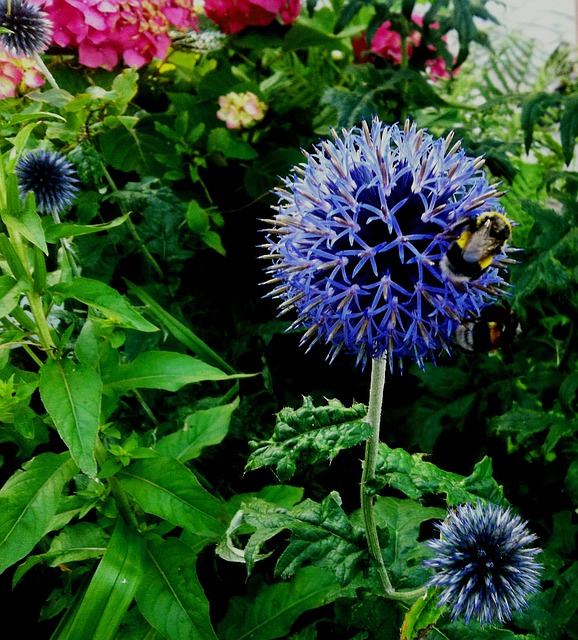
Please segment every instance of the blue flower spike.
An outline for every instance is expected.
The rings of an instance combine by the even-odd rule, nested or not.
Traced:
[[[21,196],[24,200],[28,192],[32,191],[35,195],[36,202],[39,212],[51,214],[57,218],[60,213],[73,202],[78,189],[77,185],[78,181],[74,167],[66,157],[57,152],[45,150],[28,152],[19,158],[14,169],[18,179],[18,185]]]
[[[6,30],[0,33],[0,45],[9,53],[17,57],[33,56],[46,50],[51,40],[53,27],[47,13],[41,10],[40,6],[26,0],[0,0],[0,27]]]
[[[446,520],[438,525],[441,537],[425,543],[435,554],[424,562],[425,566],[434,569],[435,573],[427,585],[441,588],[439,606],[447,605],[453,620],[463,616],[466,623],[472,619],[478,621],[481,625],[507,622],[511,618],[513,611],[519,611],[526,607],[528,596],[539,590],[539,576],[541,565],[534,559],[541,549],[530,546],[536,541],[536,536],[527,530],[525,521],[507,509],[495,505],[478,503],[476,507],[467,503],[450,512]]]
[[[334,136],[333,140],[320,142],[284,182],[284,187],[275,190],[280,202],[266,232],[267,285],[275,287],[268,295],[279,300],[280,315],[292,310],[298,314],[290,329],[305,328],[301,343],[328,345],[330,362],[342,351],[356,355],[363,367],[368,358],[388,357],[390,371],[410,358],[423,368],[425,361],[443,350],[451,354],[450,338],[462,319],[476,314],[504,294],[507,285],[501,274],[509,261],[504,250],[497,251],[478,277],[461,282],[449,279],[439,265],[457,236],[457,230],[483,214],[499,214],[505,221],[498,185],[490,185],[483,169],[484,159],[468,157],[458,143],[452,144],[453,133],[438,139],[406,120],[405,127],[387,126],[377,118]]]

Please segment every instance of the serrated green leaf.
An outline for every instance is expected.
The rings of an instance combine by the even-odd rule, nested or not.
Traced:
[[[169,391],[177,391],[187,384],[205,381],[217,381],[248,377],[250,374],[240,374],[228,375],[221,370],[211,366],[200,360],[182,353],[165,351],[147,351],[139,354],[134,360],[127,364],[121,364],[105,369],[102,373],[105,390],[125,393],[134,389],[142,388],[163,389]]]
[[[366,409],[364,405],[355,404],[350,408],[345,407],[336,399],[329,400],[327,405],[315,407],[311,398],[306,396],[300,409],[284,408],[277,416],[274,434],[270,440],[258,443],[251,443],[254,449],[247,462],[246,470],[252,470],[267,466],[275,466],[277,474],[281,481],[291,478],[299,465],[311,465],[323,460],[332,460],[341,450],[355,446],[368,438],[371,433],[371,426],[365,421]]]
[[[155,515],[196,534],[215,538],[223,535],[226,529],[227,513],[223,502],[204,489],[191,471],[178,461],[172,458],[157,458],[137,461],[120,471],[117,477],[122,486],[137,502],[145,512]]]
[[[142,317],[140,313],[120,294],[110,286],[100,281],[77,276],[72,282],[62,282],[50,288],[52,294],[66,299],[71,298],[79,301],[99,311],[117,325],[145,332],[155,332],[159,329]]]
[[[68,452],[59,454],[43,453],[33,458],[28,462],[7,481],[0,491],[0,573],[30,552],[45,533],[49,531],[51,522],[57,511],[59,502],[64,485],[76,475],[78,469]]]
[[[305,567],[289,582],[269,586],[262,583],[252,597],[233,597],[225,616],[218,626],[218,633],[220,640],[247,640],[251,639],[272,640],[286,636],[289,632],[292,625],[303,612],[319,607],[337,598],[339,594],[339,587],[330,573],[317,567]]]
[[[136,595],[137,604],[142,614],[149,624],[168,640],[190,640],[196,638],[204,640],[218,640],[210,621],[208,600],[198,579],[196,571],[196,556],[188,546],[176,539],[170,539],[158,544],[150,544],[144,559],[143,579]]]
[[[180,430],[164,437],[156,444],[155,449],[161,456],[172,457],[183,462],[199,457],[204,447],[218,444],[224,439],[228,432],[232,414],[239,404],[239,397],[233,402],[226,405],[198,411],[186,418],[184,427]]]
[[[287,528],[291,531],[291,536],[287,547],[278,560],[275,571],[277,575],[286,578],[296,573],[301,566],[311,563],[316,566],[330,569],[343,586],[353,578],[365,551],[365,546],[362,529],[353,526],[341,506],[341,500],[337,492],[333,492],[320,504],[309,499],[291,508],[286,508],[257,499],[241,505],[240,512],[237,517],[236,527],[228,532],[231,539],[240,527],[247,525],[256,531],[250,535],[243,553],[249,574],[260,557],[261,546],[268,540]],[[235,544],[229,544],[229,549],[233,548]]]
[[[71,360],[60,360],[48,359],[40,370],[40,396],[60,436],[69,449],[73,458],[82,471],[94,477],[97,472],[95,452],[100,419],[102,384],[97,372],[85,363],[75,363]]]
[[[438,606],[439,592],[436,588],[429,588],[424,595],[416,601],[405,615],[401,631],[400,640],[420,640],[425,637],[424,634],[431,625],[435,624],[444,612],[444,608]]]
[[[42,251],[44,254],[48,254],[48,250],[40,216],[34,210],[29,207],[28,202],[25,210],[19,212],[17,216],[4,212],[0,215],[3,221],[9,229],[14,229]]]
[[[123,519],[119,518],[107,549],[81,601],[69,612],[52,636],[53,640],[79,640],[84,637],[93,640],[114,640],[119,626],[134,597],[141,580],[144,561],[145,545],[143,538],[135,531],[124,524]]]
[[[492,461],[486,457],[476,464],[471,476],[464,476],[443,470],[431,463],[423,460],[425,454],[410,454],[402,449],[392,449],[381,443],[379,447],[375,481],[370,486],[376,493],[387,485],[399,490],[410,498],[417,499],[428,494],[445,494],[448,505],[466,502],[476,503],[479,498],[497,504],[504,504],[503,490],[492,477]]]

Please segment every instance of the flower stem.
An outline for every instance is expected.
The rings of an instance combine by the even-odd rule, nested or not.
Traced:
[[[36,63],[41,70],[45,76],[47,80],[53,89],[59,90],[60,88],[54,77],[46,65],[38,52],[34,52],[33,56]]]
[[[372,481],[375,477],[379,444],[380,426],[384,387],[387,368],[387,357],[372,359],[372,365],[368,411],[365,419],[372,427],[371,435],[366,442],[365,456],[361,481],[361,507],[366,533],[370,555],[377,569],[377,576],[386,598],[397,600],[413,600],[424,594],[426,590],[423,586],[417,589],[403,591],[396,591],[392,584],[381,552],[374,509],[374,497],[369,493],[367,484]]]

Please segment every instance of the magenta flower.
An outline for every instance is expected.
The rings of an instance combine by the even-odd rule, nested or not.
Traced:
[[[248,26],[266,26],[279,17],[284,24],[292,24],[300,14],[301,7],[300,0],[205,0],[204,7],[207,17],[217,25],[224,32],[230,34],[238,33]]]
[[[401,36],[397,31],[393,30],[391,21],[384,21],[376,31],[370,47],[364,34],[353,39],[352,44],[354,55],[356,62],[370,62],[381,59],[399,66],[402,61],[402,41]],[[450,78],[451,74],[441,56],[437,56],[435,48],[431,45],[426,48],[432,53],[431,57],[427,58],[425,62],[425,69],[431,78]],[[421,44],[422,35],[418,30],[414,30],[408,37],[407,47],[409,60],[414,52]],[[412,15],[412,22],[421,27],[423,23],[422,17],[418,15]],[[438,23],[432,23],[429,27],[435,29],[439,28]]]
[[[94,0],[45,0],[44,8],[54,22],[53,42],[62,48],[71,47],[79,49],[79,63],[92,68],[104,67],[110,70],[118,64],[121,58],[127,66],[141,67],[154,59],[165,59],[171,42],[168,31],[175,28],[188,30],[196,28],[197,18],[193,8],[193,0]]]

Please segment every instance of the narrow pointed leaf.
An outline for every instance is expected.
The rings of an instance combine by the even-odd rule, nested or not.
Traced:
[[[99,311],[117,325],[145,332],[151,332],[158,331],[158,328],[145,319],[123,296],[110,286],[102,282],[82,277],[77,277],[71,282],[62,282],[54,286],[49,290],[56,296],[75,299]]]
[[[227,517],[224,503],[203,488],[192,472],[178,461],[172,458],[157,458],[136,461],[120,472],[117,476],[122,486],[138,503],[145,512],[153,514],[187,530],[202,536],[219,537],[225,533]]]
[[[142,576],[142,570],[145,551],[145,542],[137,532],[130,528],[119,518],[107,549],[81,601],[52,636],[52,640],[78,640],[90,638],[92,640],[114,640],[119,626],[134,597]]]
[[[184,428],[159,440],[155,448],[158,453],[164,456],[173,457],[183,462],[197,458],[201,453],[204,447],[218,444],[224,439],[228,432],[232,414],[239,404],[238,397],[234,402],[226,405],[198,411],[186,418]]]
[[[202,360],[208,364],[220,369],[226,373],[230,374],[234,374],[235,370],[197,336],[191,329],[175,318],[158,304],[148,293],[141,288],[127,281],[130,291],[140,298],[154,317],[171,335],[188,349],[194,353]]]
[[[40,369],[40,392],[42,400],[60,436],[67,445],[76,464],[87,474],[93,476],[97,473],[95,455],[96,441],[99,428],[102,386],[99,375],[86,363],[75,363],[70,360],[48,360]]]
[[[336,599],[340,592],[338,586],[330,573],[320,568],[311,566],[301,570],[292,581],[269,586],[264,584],[254,597],[234,597],[224,618],[218,628],[220,640],[248,640],[252,639],[271,640],[287,636],[293,624],[302,613],[319,607]]]
[[[51,243],[56,242],[61,238],[72,237],[91,234],[108,230],[120,226],[129,218],[128,214],[106,223],[90,225],[84,225],[64,222],[57,224],[49,220],[45,229],[46,240]]]
[[[439,594],[438,590],[434,588],[429,588],[423,596],[418,599],[406,613],[401,630],[400,640],[420,640],[431,626],[436,623],[444,612],[444,608],[438,606]]]
[[[146,388],[161,389],[169,391],[177,391],[187,384],[205,381],[212,381],[227,380],[233,378],[246,377],[246,374],[240,374],[228,375],[221,370],[211,366],[198,359],[182,353],[163,351],[148,351],[140,354],[128,364],[122,364],[103,372],[103,381],[105,388],[112,391],[124,393],[139,388]]]
[[[8,480],[0,491],[0,573],[29,553],[50,528],[50,524],[56,513],[64,485],[79,472],[67,451],[60,454],[44,453],[37,456],[28,462]]]
[[[195,638],[206,640],[217,640],[209,615],[209,603],[196,574],[196,557],[193,551],[178,539],[170,539],[158,544],[151,544],[145,557],[143,570],[144,575],[136,595],[137,603],[140,611],[149,624],[168,640],[189,640]]]

